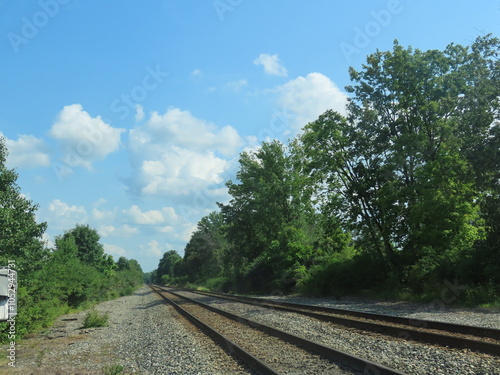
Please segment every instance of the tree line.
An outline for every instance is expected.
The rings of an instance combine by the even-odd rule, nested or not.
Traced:
[[[226,182],[231,200],[200,220],[181,257],[175,250],[165,253],[152,277],[155,282],[202,285],[227,291],[267,293],[296,291],[310,294],[337,295],[366,292],[404,296],[433,296],[445,281],[459,283],[462,300],[472,302],[498,301],[500,294],[500,83],[499,40],[489,35],[477,38],[470,46],[451,44],[441,51],[404,48],[396,41],[392,50],[370,54],[361,70],[349,69],[351,84],[345,88],[350,95],[345,115],[329,110],[304,127],[299,135],[285,144],[276,140],[262,143],[258,149],[241,153],[236,180]]]
[[[130,293],[143,283],[143,272],[137,260],[120,257],[116,263],[110,255],[105,253],[96,230],[87,225],[79,225],[56,238],[54,248],[49,250],[42,238],[47,227],[47,223],[37,223],[35,216],[38,206],[21,194],[17,181],[18,175],[14,169],[8,169],[5,164],[8,153],[4,139],[0,137],[0,265],[13,264],[18,276],[18,313],[16,317],[16,339],[21,338],[27,333],[50,325],[58,315],[86,307],[92,303]],[[0,323],[0,342],[13,341],[9,337],[9,323]]]

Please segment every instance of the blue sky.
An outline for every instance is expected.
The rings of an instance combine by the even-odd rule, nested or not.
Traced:
[[[256,148],[261,141],[275,138],[284,141],[296,135],[302,127],[327,109],[343,110],[347,95],[343,87],[349,84],[348,66],[360,69],[367,55],[377,50],[390,50],[396,38],[402,45],[422,49],[442,49],[450,43],[469,45],[477,36],[489,33],[500,36],[500,1],[442,1],[392,0],[378,1],[192,0],[138,1],[53,0],[23,1],[0,0],[0,133],[5,137],[9,152],[8,166],[17,169],[22,193],[39,205],[37,219],[49,223],[45,241],[52,247],[54,238],[82,222],[96,228],[108,253],[138,260],[145,271],[153,270],[164,252],[174,248],[181,254],[199,219],[216,208],[216,202],[227,202],[229,198],[224,183],[235,175],[239,152]]]

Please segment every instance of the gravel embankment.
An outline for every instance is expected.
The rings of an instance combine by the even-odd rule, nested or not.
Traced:
[[[120,365],[124,367],[123,374],[244,374],[251,373],[199,331],[190,327],[170,306],[166,306],[148,287],[144,285],[132,295],[101,303],[96,306],[97,312],[109,312],[109,327],[85,329],[81,328],[86,312],[62,316],[46,333],[35,335],[18,344],[16,350],[16,368],[8,367],[7,363],[1,362],[0,374],[75,375],[94,375],[105,374],[105,369],[113,365]]]
[[[456,350],[416,343],[392,339],[385,339],[372,333],[361,333],[355,330],[336,327],[332,324],[321,322],[298,314],[272,310],[235,302],[223,302],[219,299],[211,299],[207,297],[189,293],[190,297],[201,300],[206,303],[213,303],[217,307],[270,326],[278,328],[309,339],[390,367],[409,374],[460,374],[489,375],[500,374],[500,358],[479,353],[475,353],[465,350]],[[474,319],[467,319],[463,311],[453,312],[448,312],[441,310],[418,314],[427,318],[430,313],[435,320],[454,321],[459,321],[463,324],[481,323],[481,316],[486,320],[494,325],[495,315],[498,320],[498,315],[493,312],[473,313]],[[395,312],[393,308],[386,305],[386,309],[357,301],[354,307],[352,303],[349,308],[367,311],[385,313]],[[336,305],[336,302],[322,300],[321,304],[331,303]],[[308,303],[307,299],[300,299],[302,303]],[[189,295],[183,291],[181,294]],[[294,302],[299,302],[296,297]]]

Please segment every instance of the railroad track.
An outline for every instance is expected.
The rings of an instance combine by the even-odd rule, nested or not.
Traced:
[[[290,312],[293,312],[347,327],[378,333],[404,340],[408,340],[421,342],[459,349],[466,349],[500,357],[500,330],[496,329],[448,323],[426,320],[407,318],[349,310],[265,300],[257,298],[237,296],[213,292],[205,292],[183,288],[177,288],[193,293],[225,299],[248,304]]]
[[[376,363],[332,348],[225,311],[184,296],[172,290],[150,285],[152,289],[173,306],[185,317],[204,331],[216,341],[259,373],[268,374],[319,374],[323,373],[334,374],[381,374],[394,375],[403,373]]]

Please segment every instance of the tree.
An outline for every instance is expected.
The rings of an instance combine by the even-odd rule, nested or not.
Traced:
[[[236,175],[240,183],[226,182],[232,198],[228,205],[219,205],[226,224],[227,237],[231,245],[228,258],[233,262],[236,275],[254,284],[250,287],[269,291],[273,286],[281,288],[291,279],[289,273],[309,260],[312,254],[311,240],[307,232],[310,227],[308,221],[312,216],[313,211],[308,194],[300,175],[294,167],[294,159],[291,154],[291,150],[278,141],[263,142],[260,149],[252,153],[243,152],[240,157],[240,169]]]
[[[174,278],[174,267],[176,263],[182,260],[182,258],[175,250],[171,250],[164,253],[161,259],[160,259],[158,267],[156,271],[155,280],[156,283],[162,283],[162,280],[169,278]],[[166,276],[166,278],[162,277]]]
[[[471,151],[471,139],[477,152],[477,145],[490,143],[490,135],[495,127],[493,120],[498,114],[498,60],[494,61],[493,49],[498,52],[498,40],[491,38],[481,38],[469,48],[450,44],[444,51],[403,49],[396,41],[393,51],[375,53],[369,56],[361,71],[349,69],[353,84],[346,89],[354,95],[349,99],[347,117],[328,111],[306,127],[302,140],[307,157],[308,173],[325,188],[326,204],[330,203],[365,251],[373,251],[404,279],[405,273],[400,271],[414,269],[420,276],[429,275],[439,267],[444,273],[447,266],[484,236],[484,223],[480,216],[480,191],[474,179],[473,154],[477,159],[481,153]],[[493,84],[487,80],[496,77]]]
[[[112,273],[116,266],[111,255],[105,254],[103,246],[99,243],[100,237],[97,231],[88,225],[83,225],[77,224],[75,228],[66,232],[63,236],[64,239],[73,238],[77,248],[76,256],[84,263],[94,266],[98,270],[110,274]]]
[[[10,260],[16,260],[16,268],[19,272],[19,276],[21,280],[29,281],[28,274],[40,268],[47,256],[47,252],[44,250],[42,238],[47,226],[45,222],[37,224],[35,216],[38,206],[23,196],[16,182],[18,175],[15,170],[7,168],[5,164],[8,152],[5,146],[5,141],[3,137],[0,137],[0,264],[5,265]]]
[[[184,263],[184,270],[191,281],[203,281],[209,278],[220,276],[223,270],[224,255],[227,251],[228,245],[225,235],[224,228],[224,221],[220,212],[213,211],[201,219],[197,225],[197,229],[192,235],[185,248],[183,261]]]

